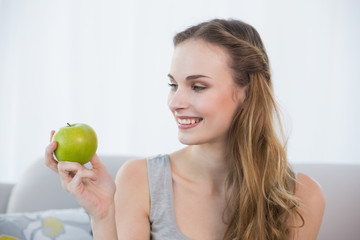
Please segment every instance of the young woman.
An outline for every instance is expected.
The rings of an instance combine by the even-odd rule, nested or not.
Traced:
[[[321,224],[325,203],[322,191],[318,184],[307,175],[294,173],[287,161],[285,145],[282,141],[281,131],[277,132],[277,109],[273,94],[268,57],[259,35],[253,27],[241,21],[215,19],[189,28],[173,37],[175,48],[170,71],[168,75],[170,89],[168,105],[178,126],[178,138],[186,147],[175,152],[150,158],[129,161],[119,170],[115,184],[97,156],[91,160],[92,169],[87,169],[79,164],[68,162],[56,162],[53,158],[53,152],[56,148],[56,142],[52,142],[46,149],[46,164],[60,175],[63,186],[90,213],[94,239],[231,239],[243,240],[288,239],[307,240],[316,239]]]

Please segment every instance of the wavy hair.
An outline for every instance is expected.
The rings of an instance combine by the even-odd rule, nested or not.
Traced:
[[[290,225],[291,220],[297,215],[304,221],[298,210],[299,200],[294,196],[296,177],[287,161],[286,144],[280,121],[279,111],[274,97],[268,56],[259,34],[253,27],[239,20],[231,20],[215,19],[191,27],[175,35],[173,41],[175,46],[189,39],[200,39],[223,48],[230,57],[229,67],[232,69],[233,79],[238,86],[247,88],[245,101],[239,105],[232,122],[228,133],[226,157],[232,165],[227,180],[228,195],[227,200],[227,206],[223,213],[230,212],[228,219],[224,220],[227,224],[227,228],[223,237],[224,240],[279,240],[287,238],[290,228],[295,227]]]

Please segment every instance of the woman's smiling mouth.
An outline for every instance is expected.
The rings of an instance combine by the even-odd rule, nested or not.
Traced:
[[[187,129],[192,128],[198,125],[203,119],[198,117],[176,117],[178,124],[179,128],[182,129]]]

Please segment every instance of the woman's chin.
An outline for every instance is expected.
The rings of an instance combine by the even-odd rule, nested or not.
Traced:
[[[185,145],[199,145],[204,143],[204,141],[203,141],[197,137],[195,136],[185,136],[180,133],[179,132],[178,137],[179,142]]]

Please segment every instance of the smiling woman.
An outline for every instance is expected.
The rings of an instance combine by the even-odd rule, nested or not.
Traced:
[[[91,216],[94,239],[173,239],[276,240],[294,239],[299,240],[309,240],[316,239],[321,223],[324,210],[324,198],[320,186],[307,175],[294,173],[288,163],[285,144],[275,129],[277,106],[274,98],[268,57],[259,34],[253,27],[241,21],[214,19],[191,27],[175,35],[174,40],[175,47],[170,70],[168,104],[178,126],[178,140],[187,146],[173,153],[126,162],[118,172],[115,183],[96,154],[91,161],[92,169],[70,162],[57,162],[52,158],[56,145],[53,141],[46,149],[46,164],[60,175],[64,188],[72,194]]]
[[[245,87],[241,87],[235,84],[232,77],[232,73],[228,66],[229,59],[226,52],[218,46],[209,44],[203,40],[189,40],[176,46],[174,53],[169,76],[172,86],[168,99],[168,105],[174,116],[179,122],[179,129],[187,129],[188,131],[179,131],[179,139],[181,143],[188,145],[201,144],[207,142],[218,142],[225,143],[226,136],[235,111],[238,106],[245,98]],[[193,118],[202,119],[195,125],[187,125],[181,124],[181,120],[190,122]]]

